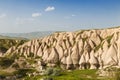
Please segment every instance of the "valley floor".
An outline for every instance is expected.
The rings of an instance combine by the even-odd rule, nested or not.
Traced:
[[[45,78],[43,80],[117,80],[115,78],[101,77],[100,77],[96,74],[97,70],[76,70],[72,71],[64,71],[60,74],[62,75],[56,76],[37,76],[27,77],[29,76],[25,77],[25,80],[42,80],[42,78]]]

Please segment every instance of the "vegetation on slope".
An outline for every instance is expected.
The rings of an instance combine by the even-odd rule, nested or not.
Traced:
[[[29,40],[22,40],[10,39],[0,39],[0,51],[4,53],[11,47],[13,46],[17,46],[21,45],[27,41]]]
[[[120,80],[120,78],[118,74],[117,74],[114,76],[105,77],[101,77],[96,74],[97,70],[77,70],[69,71],[65,70],[57,73],[59,73],[59,75],[54,75],[48,74],[50,75],[45,75],[39,76],[41,75],[35,76],[29,76],[31,77],[27,76],[23,79],[28,80]],[[118,70],[117,73],[119,72]]]

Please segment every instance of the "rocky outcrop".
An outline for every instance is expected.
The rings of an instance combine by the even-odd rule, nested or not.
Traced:
[[[15,47],[10,48],[6,53],[5,55],[9,55],[12,54],[12,55],[16,54],[21,56],[30,57],[35,57],[33,58],[40,57],[41,57],[42,61],[48,65],[46,66],[51,66],[53,67],[57,65],[60,65],[62,68],[67,69],[98,69],[98,68],[100,69],[111,66],[115,66],[120,67],[120,28],[110,28],[112,29],[94,30],[84,30],[73,32],[57,32],[43,38],[32,40],[20,46],[13,48]]]

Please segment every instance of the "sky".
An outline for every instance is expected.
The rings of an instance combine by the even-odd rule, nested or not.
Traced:
[[[0,33],[22,33],[26,32],[43,31],[73,31],[83,29],[103,28],[113,27],[116,26],[120,26],[120,0],[0,0]]]

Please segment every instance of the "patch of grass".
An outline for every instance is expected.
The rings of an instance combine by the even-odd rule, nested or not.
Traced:
[[[66,70],[62,71],[60,75],[58,76],[52,76],[54,75],[50,76],[52,75],[47,76],[49,75],[45,76],[47,75],[42,76],[40,75],[28,77],[27,75],[24,79],[25,80],[38,80],[42,79],[45,80],[43,79],[48,80],[48,79],[57,80],[120,80],[119,77],[119,73],[117,73],[116,77],[111,78],[107,77],[100,77],[96,74],[97,70],[89,70],[85,69],[87,70],[78,70],[68,71]]]
[[[35,64],[36,62],[34,58],[32,59],[26,59],[26,61],[30,64]]]
[[[36,77],[32,76],[32,77],[27,76],[23,79],[26,80],[40,80],[40,79],[44,77],[42,76],[34,76]]]
[[[73,71],[62,71],[60,75],[58,76],[41,76],[29,77],[31,78],[27,77],[26,78],[25,80],[36,80],[46,77],[50,77],[54,80],[99,80],[97,78],[96,71],[98,70],[75,70]]]
[[[106,39],[109,44],[113,36],[112,34],[111,36],[107,36]]]
[[[1,70],[0,73],[0,75],[5,76],[9,76],[14,74],[4,71]]]
[[[96,74],[96,70],[73,70],[75,71],[71,71],[69,72],[67,71],[63,72],[61,76],[55,76],[54,79],[57,80],[96,80],[97,75]]]
[[[96,46],[94,50],[95,50],[95,52],[99,50],[99,48],[102,48],[103,47],[103,43],[101,43],[97,46]]]
[[[85,43],[85,41],[89,38],[85,37],[87,38],[82,38],[83,43]]]

